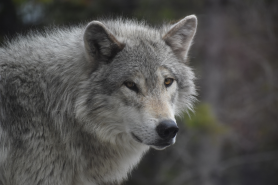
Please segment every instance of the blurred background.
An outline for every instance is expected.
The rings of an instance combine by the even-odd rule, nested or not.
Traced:
[[[64,26],[75,25],[88,22],[99,17],[114,17],[121,16],[140,20],[144,19],[152,25],[158,25],[166,21],[176,21],[190,14],[196,14],[199,20],[198,29],[194,44],[190,52],[190,65],[194,67],[198,78],[197,83],[199,94],[194,113],[177,118],[180,129],[175,145],[163,151],[151,150],[143,159],[139,166],[132,173],[125,185],[278,185],[278,0],[272,0],[118,0],[0,0],[0,45],[4,44],[3,40],[11,38],[18,33],[25,34],[30,30],[39,30],[53,25]]]

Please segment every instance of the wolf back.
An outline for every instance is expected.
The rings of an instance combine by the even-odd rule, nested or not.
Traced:
[[[122,19],[92,21],[86,26],[81,26],[64,29],[57,28],[40,33],[31,33],[27,36],[20,36],[12,41],[6,43],[4,47],[0,49],[0,185],[23,185],[70,184],[75,185],[88,184],[97,185],[120,184],[137,164],[150,147],[161,150],[175,143],[178,128],[174,116],[193,108],[196,92],[194,82],[195,76],[187,61],[189,49],[196,31],[197,21],[196,16],[192,15],[186,17],[173,25],[165,24],[158,28],[154,28],[142,22]]]

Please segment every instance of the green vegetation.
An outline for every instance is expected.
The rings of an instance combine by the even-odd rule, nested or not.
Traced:
[[[225,132],[226,128],[221,124],[218,122],[216,117],[215,117],[209,104],[204,103],[200,103],[196,105],[194,113],[184,113],[183,117],[179,118],[178,117],[178,122],[181,122],[185,124],[188,129],[198,130],[204,133],[213,134],[217,134]]]

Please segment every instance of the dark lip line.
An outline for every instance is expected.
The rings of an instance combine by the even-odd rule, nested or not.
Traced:
[[[169,142],[170,143],[162,143],[154,144],[156,143],[147,144],[147,145],[161,148],[167,147],[173,144]],[[142,143],[144,142],[137,136],[132,132],[131,133],[132,136],[137,142]]]
[[[131,134],[136,141],[140,143],[142,143],[142,140],[132,132],[131,133]]]

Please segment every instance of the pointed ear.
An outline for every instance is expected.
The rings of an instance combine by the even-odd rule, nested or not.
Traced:
[[[166,44],[170,46],[176,55],[180,57],[184,60],[186,59],[189,49],[192,43],[193,38],[196,32],[197,24],[197,19],[195,15],[190,15],[181,20],[177,23],[173,25],[169,31],[163,36],[163,40],[167,43]]]
[[[119,42],[116,38],[101,22],[97,21],[91,21],[87,26],[83,37],[86,50],[87,53],[89,57],[90,58],[97,59],[95,58],[107,60],[114,58],[113,57],[124,48],[125,44]]]

